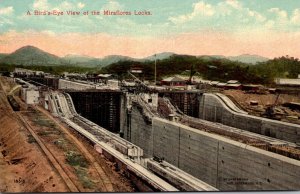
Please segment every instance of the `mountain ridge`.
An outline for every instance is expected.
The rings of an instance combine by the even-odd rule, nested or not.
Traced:
[[[26,66],[27,65],[73,65],[95,67],[104,67],[111,64],[121,61],[134,61],[143,62],[148,61],[161,60],[169,58],[174,55],[180,55],[173,52],[165,52],[154,54],[150,56],[142,58],[135,58],[127,56],[117,55],[109,55],[101,58],[93,57],[85,55],[71,54],[65,55],[64,57],[60,57],[42,50],[33,46],[29,45],[20,48],[13,52],[9,54],[4,53],[0,55],[0,63],[13,64],[19,65],[21,64]],[[264,62],[270,59],[258,55],[244,54],[242,55],[234,56],[212,55],[200,55],[194,57],[201,58],[206,60],[219,59],[226,59],[254,65],[259,62]]]

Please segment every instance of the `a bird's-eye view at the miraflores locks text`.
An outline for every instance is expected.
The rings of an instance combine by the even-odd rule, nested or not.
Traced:
[[[0,0],[0,192],[6,193],[105,192],[195,192],[300,191],[300,1],[292,0],[150,0]]]

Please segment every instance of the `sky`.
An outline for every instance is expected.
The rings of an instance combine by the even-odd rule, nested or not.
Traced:
[[[56,55],[63,56],[69,54],[86,55],[96,57],[101,57],[109,55],[124,55],[139,58],[162,52],[174,52],[180,54],[203,55],[219,55],[232,56],[244,54],[255,54],[271,58],[287,55],[300,58],[300,0],[294,0],[169,0],[0,0],[0,53],[10,53],[23,46],[31,45]],[[119,15],[111,16],[103,15],[104,10],[127,12],[131,12],[131,15]],[[48,15],[33,15],[34,11],[63,12],[62,16]],[[66,11],[73,11],[80,12],[80,15],[68,15]],[[152,15],[135,15],[134,12],[146,12]],[[101,15],[92,15],[92,11],[99,11]]]

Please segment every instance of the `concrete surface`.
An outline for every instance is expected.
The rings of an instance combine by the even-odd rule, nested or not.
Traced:
[[[213,134],[201,131],[181,124],[156,117],[152,117],[152,125],[146,123],[142,116],[140,111],[133,106],[130,120],[132,124],[130,130],[131,140],[128,140],[146,150],[144,155],[162,158],[167,162],[220,190],[228,191],[233,190],[300,190],[300,161],[296,160],[260,149],[238,142]],[[249,119],[248,123],[253,122]],[[242,124],[246,123],[240,120]]]
[[[200,99],[200,105],[199,118],[206,120],[220,123],[237,128],[264,135],[280,139],[294,143],[300,143],[300,126],[295,124],[278,121],[244,114],[240,112],[230,108],[229,104],[224,103],[224,101],[218,96],[214,94],[208,93],[204,93]]]

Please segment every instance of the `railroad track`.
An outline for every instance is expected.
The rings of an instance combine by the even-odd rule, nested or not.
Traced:
[[[49,161],[64,181],[68,188],[69,188],[70,192],[80,192],[80,191],[77,186],[76,186],[72,180],[64,170],[54,155],[46,146],[41,139],[34,131],[30,124],[25,120],[21,114],[23,112],[27,112],[29,111],[14,112],[11,110],[12,114],[14,114],[19,121],[23,126],[27,128],[27,129],[36,141],[41,149],[44,153]],[[71,134],[68,130],[47,113],[47,112],[40,108],[33,108],[38,110],[43,113],[58,125],[64,132],[68,134],[70,138],[74,141],[82,153],[84,153],[87,158],[91,163],[95,169],[101,179],[100,178],[100,183],[103,187],[105,192],[110,192],[114,191],[112,182],[107,174],[104,170],[96,161],[93,157],[87,150],[84,146],[78,143],[78,139]],[[7,92],[3,90],[3,84],[0,79],[0,91],[5,97],[7,94]],[[5,105],[11,109],[11,106],[7,106],[7,103],[0,103],[4,105]],[[5,99],[0,99],[0,100],[4,100]]]
[[[111,180],[103,168],[97,163],[95,159],[89,152],[79,141],[73,134],[60,123],[51,116],[48,112],[43,109],[39,107],[36,107],[35,109],[43,113],[64,131],[73,141],[78,147],[80,151],[84,154],[91,163],[101,179],[99,180],[101,185],[103,186],[105,192],[113,192],[114,190],[113,185]]]
[[[47,157],[50,162],[57,171],[61,177],[64,181],[68,188],[69,188],[70,192],[80,192],[80,191],[67,174],[56,158],[53,154],[46,146],[43,142],[34,131],[28,122],[24,119],[20,113],[15,112],[15,114],[20,122],[22,124],[25,126],[34,138],[44,153]]]
[[[70,192],[79,192],[79,190],[69,177],[65,172],[62,167],[54,156],[51,152],[45,145],[43,142],[34,131],[28,122],[24,119],[20,113],[16,112],[14,112],[11,108],[11,106],[8,106],[6,102],[5,102],[1,104],[5,104],[8,107],[10,107],[9,112],[17,118],[21,125],[22,125],[27,128],[27,129],[36,141],[41,149],[44,153],[49,161],[52,165],[57,171],[58,173],[64,181],[68,188],[69,188]],[[0,78],[0,88],[5,97],[6,95],[7,97],[7,92],[4,90],[2,82]]]

